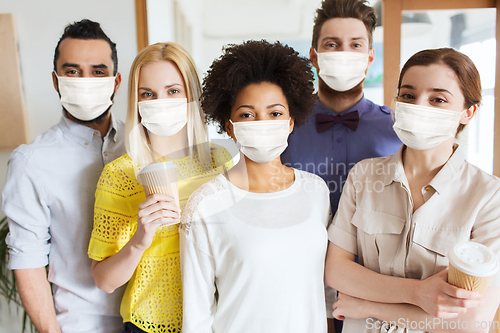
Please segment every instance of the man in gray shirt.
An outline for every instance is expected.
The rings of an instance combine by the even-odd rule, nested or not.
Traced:
[[[16,282],[23,305],[36,328],[40,332],[120,332],[122,324],[119,309],[122,293],[120,289],[109,295],[97,288],[91,273],[91,261],[86,254],[93,223],[94,192],[103,166],[125,153],[123,136],[124,124],[113,117],[110,111],[114,96],[121,83],[121,76],[117,71],[116,46],[101,29],[99,23],[88,20],[83,20],[67,26],[55,50],[53,79],[54,87],[60,97],[63,112],[60,122],[38,137],[28,145],[21,145],[10,155],[6,183],[2,196],[2,209],[8,217],[9,231],[6,241],[9,248],[9,268],[15,271]]]

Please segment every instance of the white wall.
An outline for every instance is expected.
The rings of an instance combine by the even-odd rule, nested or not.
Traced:
[[[54,50],[65,26],[69,23],[86,18],[100,22],[103,29],[106,33],[117,45],[118,58],[119,62],[118,68],[122,75],[122,85],[115,98],[115,104],[112,110],[117,117],[124,120],[126,113],[126,101],[128,81],[128,71],[137,52],[135,10],[134,0],[87,0],[83,1],[67,0],[16,0],[14,1],[0,1],[0,13],[11,13],[15,14],[18,35],[22,77],[27,108],[27,114],[30,140],[44,132],[59,121],[61,114],[61,109],[57,94],[53,87],[51,77]],[[0,302],[0,332],[21,332],[19,323],[22,313],[18,315],[13,309],[9,310],[2,298]],[[0,190],[4,188],[9,152],[0,152]]]

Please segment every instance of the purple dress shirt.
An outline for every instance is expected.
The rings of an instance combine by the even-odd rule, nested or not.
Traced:
[[[367,158],[380,157],[395,154],[402,144],[392,128],[393,122],[390,110],[387,106],[379,106],[364,97],[356,105],[340,114],[342,115],[358,110],[360,119],[358,128],[354,131],[341,124],[334,124],[331,128],[321,133],[317,132],[315,118],[317,113],[324,113],[334,116],[339,115],[325,107],[318,98],[312,115],[304,125],[296,127],[288,139],[288,147],[281,156],[281,160],[285,165],[316,174],[325,180],[330,190],[330,198],[333,215],[336,212],[341,193],[349,171],[358,162]]]

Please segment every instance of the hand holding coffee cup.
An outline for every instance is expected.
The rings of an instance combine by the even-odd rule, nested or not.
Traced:
[[[158,193],[167,194],[174,198],[175,203],[179,208],[179,195],[177,183],[177,169],[174,163],[170,161],[166,162],[153,163],[142,168],[138,175],[138,179],[143,186],[147,198],[148,196]]]
[[[497,273],[500,266],[498,258],[495,253],[485,246],[479,243],[467,241],[455,245],[450,251],[448,256],[449,262],[448,283],[460,288],[476,292],[483,294],[488,286],[492,277]]]

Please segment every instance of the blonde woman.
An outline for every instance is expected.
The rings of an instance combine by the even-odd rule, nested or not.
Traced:
[[[157,43],[142,50],[137,56],[131,68],[129,82],[129,102],[125,134],[127,153],[105,167],[97,186],[93,230],[89,246],[89,257],[93,260],[92,273],[99,288],[110,293],[127,283],[120,310],[124,321],[123,332],[180,332],[182,319],[182,292],[179,259],[179,243],[178,224],[181,211],[191,193],[202,184],[231,166],[231,157],[223,147],[209,144],[204,114],[199,105],[201,89],[193,60],[181,46],[173,43]],[[173,161],[177,168],[180,207],[175,206],[173,197],[157,193],[147,198],[136,176],[139,169],[147,164],[166,160]]]

